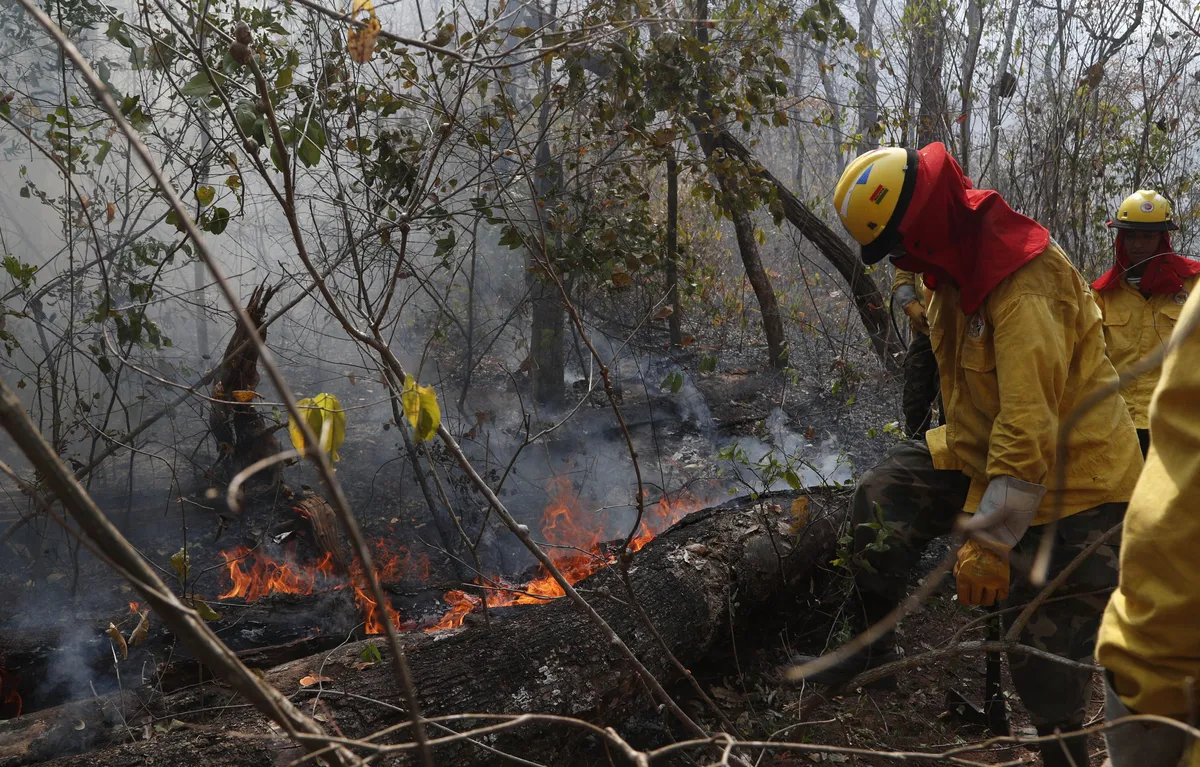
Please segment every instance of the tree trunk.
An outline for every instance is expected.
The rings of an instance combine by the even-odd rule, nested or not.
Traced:
[[[862,152],[876,146],[879,133],[878,82],[879,78],[878,71],[874,58],[873,41],[874,21],[878,0],[855,0],[859,15],[859,41],[862,47],[859,57],[859,85],[857,95],[858,119],[858,133],[855,144],[857,152]]]
[[[942,76],[944,53],[944,32],[940,0],[910,0],[908,11],[914,26],[914,53],[920,103],[916,131],[918,148],[934,142],[945,142],[947,138],[945,93],[942,84]]]
[[[988,154],[983,174],[988,180],[989,188],[998,189],[997,179],[999,172],[997,167],[1000,123],[1001,78],[1007,73],[1012,50],[1016,24],[1021,0],[1013,0],[1012,6],[1009,10],[1006,20],[1004,41],[1001,48],[995,72],[997,73],[989,91],[988,120]]]
[[[821,490],[809,494],[806,525],[789,512],[790,494],[738,500],[689,515],[638,552],[631,575],[634,588],[667,645],[686,667],[726,644],[730,627],[749,628],[756,622],[756,610],[772,609],[777,598],[807,584],[832,553],[848,505],[845,491]],[[492,626],[474,625],[453,633],[406,635],[407,653],[423,711],[428,717],[456,713],[543,713],[577,717],[616,728],[632,713],[652,708],[653,702],[594,625],[565,599],[544,605],[492,609]],[[143,689],[86,701],[0,723],[0,766],[15,767],[58,756],[50,765],[171,764],[219,764],[231,767],[285,763],[293,746],[227,689],[210,684],[155,698]],[[364,666],[360,657],[369,643],[356,642],[325,654],[294,661],[266,672],[265,679],[306,706],[316,703],[317,686],[301,686],[300,679],[318,673],[327,679],[316,710],[347,737],[361,737],[405,719],[394,707],[401,695],[387,660]],[[494,748],[550,764],[571,764],[572,730],[532,724],[488,739],[487,747],[461,742],[436,749],[438,763],[464,767],[498,763]],[[675,679],[675,671],[630,607],[616,599],[596,598],[594,606],[660,680]],[[587,593],[623,593],[614,570],[603,570],[581,584]],[[204,726],[202,730],[180,727],[158,734],[148,723],[168,724],[174,719]],[[459,731],[480,722],[450,721],[444,724]],[[232,732],[254,732],[258,738],[235,737]],[[737,594],[738,610],[730,612],[731,594]],[[82,756],[65,756],[86,749],[98,749]],[[432,737],[448,734],[435,727]]]
[[[564,340],[565,310],[557,290],[547,276],[535,277],[531,287],[532,321],[530,344],[532,360],[531,376],[533,399],[540,404],[552,405],[562,402],[565,397],[565,363]],[[537,255],[548,264],[553,262],[551,249],[557,250],[559,239],[557,232],[548,231],[542,213],[545,202],[560,184],[559,162],[552,157],[549,139],[551,68],[544,66],[540,93],[542,100],[539,113],[538,143],[535,149],[536,172],[534,181],[533,220],[540,222],[536,236],[541,253]],[[542,26],[551,23],[556,13],[557,3],[552,1],[549,13],[539,12]]]
[[[532,365],[531,374],[533,397],[538,404],[552,405],[562,402],[565,396],[565,370],[564,333],[565,311],[556,288],[544,279],[536,278],[531,291],[532,303],[532,317],[531,340]]]
[[[673,149],[666,162],[667,178],[667,212],[666,275],[668,298],[672,311],[668,318],[670,344],[677,349],[682,346],[681,313],[678,286],[678,165]]]
[[[743,144],[730,134],[722,132],[718,137],[719,146],[746,165],[754,175],[769,182],[774,188],[783,208],[785,218],[824,255],[847,282],[853,300],[871,340],[873,348],[887,370],[899,370],[898,360],[905,350],[894,334],[885,307],[886,303],[873,279],[866,271],[860,259],[837,234],[799,200],[793,193],[768,170],[760,164]]]
[[[257,393],[260,377],[257,367],[259,360],[257,350],[249,342],[249,332],[239,325],[231,336],[213,387],[208,423],[218,446],[219,463],[222,467],[224,476],[229,479],[255,462],[279,453],[280,448],[273,423],[269,423],[263,413],[247,399],[239,399],[239,392],[247,396]],[[246,312],[255,324],[260,337],[265,341],[265,331],[261,330],[266,316],[267,305],[278,290],[263,283],[254,290],[246,305]],[[248,492],[265,493],[273,491],[282,481],[282,467],[276,465],[252,477],[245,485]]]
[[[723,175],[717,175],[725,198],[729,203],[726,207],[734,225],[740,254],[748,279],[753,289],[760,309],[765,337],[767,341],[770,364],[774,369],[785,369],[788,363],[788,344],[779,309],[776,295],[768,275],[763,265],[756,240],[754,223],[745,206],[738,203],[729,178]]]
[[[968,35],[967,48],[964,58],[961,93],[961,113],[959,118],[960,136],[958,156],[964,175],[969,175],[971,167],[971,114],[974,104],[974,79],[983,27],[983,15],[982,0],[968,0],[967,16],[968,24]]]
[[[836,177],[840,176],[845,166],[844,144],[845,140],[842,122],[843,116],[840,104],[840,100],[833,83],[826,61],[829,49],[827,39],[818,50],[818,70],[825,96],[826,106],[830,114],[830,121],[829,126],[832,132],[834,151],[830,157],[832,168],[831,176]]]

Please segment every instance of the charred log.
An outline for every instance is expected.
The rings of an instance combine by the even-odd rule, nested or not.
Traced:
[[[0,636],[0,655],[6,673],[22,698],[23,711],[28,714],[99,693],[106,694],[121,687],[134,688],[145,685],[154,690],[169,690],[204,679],[198,663],[186,648],[178,646],[173,635],[151,615],[142,638],[133,639],[141,614],[134,612],[123,615],[101,616],[74,621],[72,625],[10,631]],[[225,643],[254,668],[268,668],[340,644],[361,628],[361,617],[351,589],[310,595],[276,594],[247,605],[212,603],[221,617],[212,624]],[[104,628],[111,625],[124,647]]]
[[[690,666],[726,644],[731,621],[744,627],[755,621],[755,609],[769,609],[795,584],[803,584],[830,559],[844,515],[846,495],[835,491],[812,492],[807,510],[789,510],[790,497],[735,501],[689,515],[637,553],[631,575],[635,591],[677,659]],[[494,612],[491,626],[473,625],[454,633],[408,634],[408,659],[426,716],[456,713],[551,713],[579,717],[614,726],[651,705],[642,686],[590,622],[565,599],[540,606],[520,606]],[[58,756],[50,765],[211,763],[236,766],[278,763],[292,745],[249,707],[238,707],[229,690],[213,683],[162,696],[134,690],[0,723],[0,767],[23,765]],[[405,720],[394,676],[386,659],[371,663],[384,644],[367,640],[286,664],[266,672],[266,678],[284,692],[311,701],[320,686],[322,715],[345,736],[359,737]],[[617,573],[604,569],[581,583],[580,589],[660,680],[674,677],[673,667],[624,600]],[[464,765],[496,763],[496,748],[551,763],[570,763],[564,754],[572,746],[563,733],[529,727],[481,745],[462,742],[437,749],[439,763]],[[734,594],[741,607],[730,616],[729,595]],[[230,735],[232,731],[256,733],[252,739]],[[82,757],[61,755],[96,748]],[[404,764],[400,757],[376,763]]]

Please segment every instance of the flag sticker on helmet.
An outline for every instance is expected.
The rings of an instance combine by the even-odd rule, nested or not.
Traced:
[[[869,199],[876,204],[881,204],[889,190],[882,185],[878,185],[877,187],[871,195]]]

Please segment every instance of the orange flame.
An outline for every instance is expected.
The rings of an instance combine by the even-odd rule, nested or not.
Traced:
[[[239,598],[250,602],[275,593],[311,594],[319,587],[335,591],[352,585],[356,603],[365,618],[366,634],[382,634],[385,629],[376,601],[372,598],[361,564],[357,561],[350,567],[350,583],[336,582],[332,554],[327,552],[316,564],[301,565],[273,558],[260,550],[239,546],[230,551],[222,552],[232,587],[220,599]],[[382,537],[373,541],[373,562],[376,573],[381,582],[396,582],[411,574],[425,581],[430,575],[429,557],[424,552],[414,555],[404,546],[390,548]],[[400,626],[399,616],[395,615],[396,626]]]
[[[467,614],[480,605],[480,599],[461,590],[450,590],[443,597],[451,609],[432,627],[425,630],[429,632],[458,628],[462,625]]]
[[[572,586],[615,560],[615,555],[601,551],[603,526],[583,524],[568,480],[556,477],[551,486],[552,498],[542,517],[542,537],[551,547],[547,555]],[[686,494],[672,502],[667,497],[647,507],[640,526],[629,546],[634,551],[638,551],[660,533],[695,509],[704,507],[709,502]],[[537,577],[522,587],[493,593],[486,597],[486,606],[497,607],[518,604],[541,604],[565,595],[561,586],[544,567],[540,567]],[[479,598],[459,590],[451,590],[443,596],[450,609],[428,632],[457,628],[463,624],[466,615],[482,603]]]
[[[140,603],[135,601],[130,601],[128,604],[130,613],[137,613],[140,608]]]
[[[220,595],[219,599],[241,598],[248,602],[253,602],[264,596],[275,593],[311,594],[319,576],[327,579],[332,573],[332,555],[327,552],[321,560],[314,565],[300,566],[275,560],[260,549],[251,550],[244,546],[239,546],[229,552],[222,552],[233,587],[227,592]]]

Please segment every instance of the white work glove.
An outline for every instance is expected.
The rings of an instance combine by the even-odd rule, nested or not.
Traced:
[[[912,331],[928,335],[929,329],[925,309],[918,298],[915,288],[911,285],[905,284],[896,289],[893,295],[893,305],[899,305],[909,320]]]
[[[991,479],[976,512],[961,527],[971,537],[991,547],[1006,552],[1015,547],[1030,526],[1041,502],[1047,491],[1047,486],[1023,481],[1009,476],[1002,476]]]

